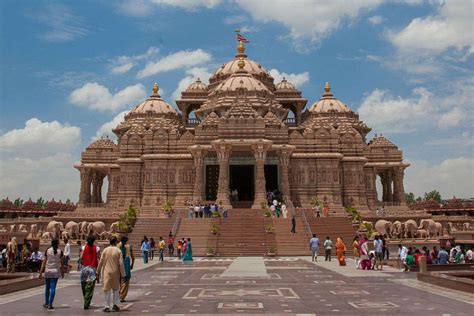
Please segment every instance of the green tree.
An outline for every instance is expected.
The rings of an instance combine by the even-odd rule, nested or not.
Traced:
[[[16,206],[22,206],[24,201],[20,198],[16,198],[18,199],[15,199],[14,204]]]
[[[405,193],[405,199],[407,203],[411,204],[415,202],[415,197],[414,193],[410,192],[409,193]]]
[[[44,208],[47,203],[46,202],[42,197],[41,197],[37,199],[36,203],[38,207],[43,208]]]
[[[436,190],[432,190],[434,191],[426,192],[425,191],[424,198],[425,200],[429,200],[432,199],[439,203],[441,203],[442,199],[440,193]]]

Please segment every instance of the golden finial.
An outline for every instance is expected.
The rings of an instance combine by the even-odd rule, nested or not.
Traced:
[[[245,62],[243,57],[240,57],[238,63],[238,65],[239,69],[243,69],[245,66]]]
[[[158,93],[159,87],[157,83],[155,82],[153,86],[153,93],[156,94]]]
[[[240,33],[241,30],[239,29],[235,29],[235,30],[236,33]]]
[[[239,43],[237,47],[237,51],[239,55],[245,54],[245,46],[243,41],[239,41]]]
[[[327,81],[325,84],[325,88],[324,89],[326,93],[329,93],[331,89],[330,85]]]

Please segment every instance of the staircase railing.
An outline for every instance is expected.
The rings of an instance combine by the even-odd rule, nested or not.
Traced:
[[[179,228],[181,221],[181,216],[182,216],[180,211],[178,211],[176,215],[175,221],[173,226],[172,228],[172,232],[173,236],[176,236],[176,234]]]
[[[304,223],[305,229],[305,230],[310,237],[312,237],[313,233],[311,229],[311,227],[307,219],[306,213],[304,209],[301,210],[301,215]]]

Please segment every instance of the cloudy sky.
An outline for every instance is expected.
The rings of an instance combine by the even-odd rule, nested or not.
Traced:
[[[448,1],[396,0],[321,1],[313,0],[145,0],[23,1],[5,0],[0,2],[0,180],[0,196],[71,198],[77,200],[79,188],[79,174],[72,166],[80,157],[80,152],[95,138],[110,132],[128,110],[149,95],[154,81],[158,82],[163,97],[173,105],[181,90],[198,77],[205,81],[213,71],[235,55],[235,28],[239,27],[251,42],[247,47],[249,57],[261,62],[277,80],[285,76],[302,90],[309,105],[321,96],[325,80],[329,81],[336,96],[350,106],[373,130],[371,134],[382,133],[400,147],[411,167],[407,170],[405,188],[417,195],[436,188],[445,196],[474,197],[474,105],[474,53],[473,2],[469,0]]]

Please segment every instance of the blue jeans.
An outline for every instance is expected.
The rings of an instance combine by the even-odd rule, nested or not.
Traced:
[[[45,304],[50,305],[52,305],[54,300],[56,288],[58,280],[58,278],[45,278]]]
[[[164,261],[164,249],[160,249],[159,252],[159,259],[160,261]]]
[[[144,263],[148,263],[148,251],[142,251],[142,255]]]

